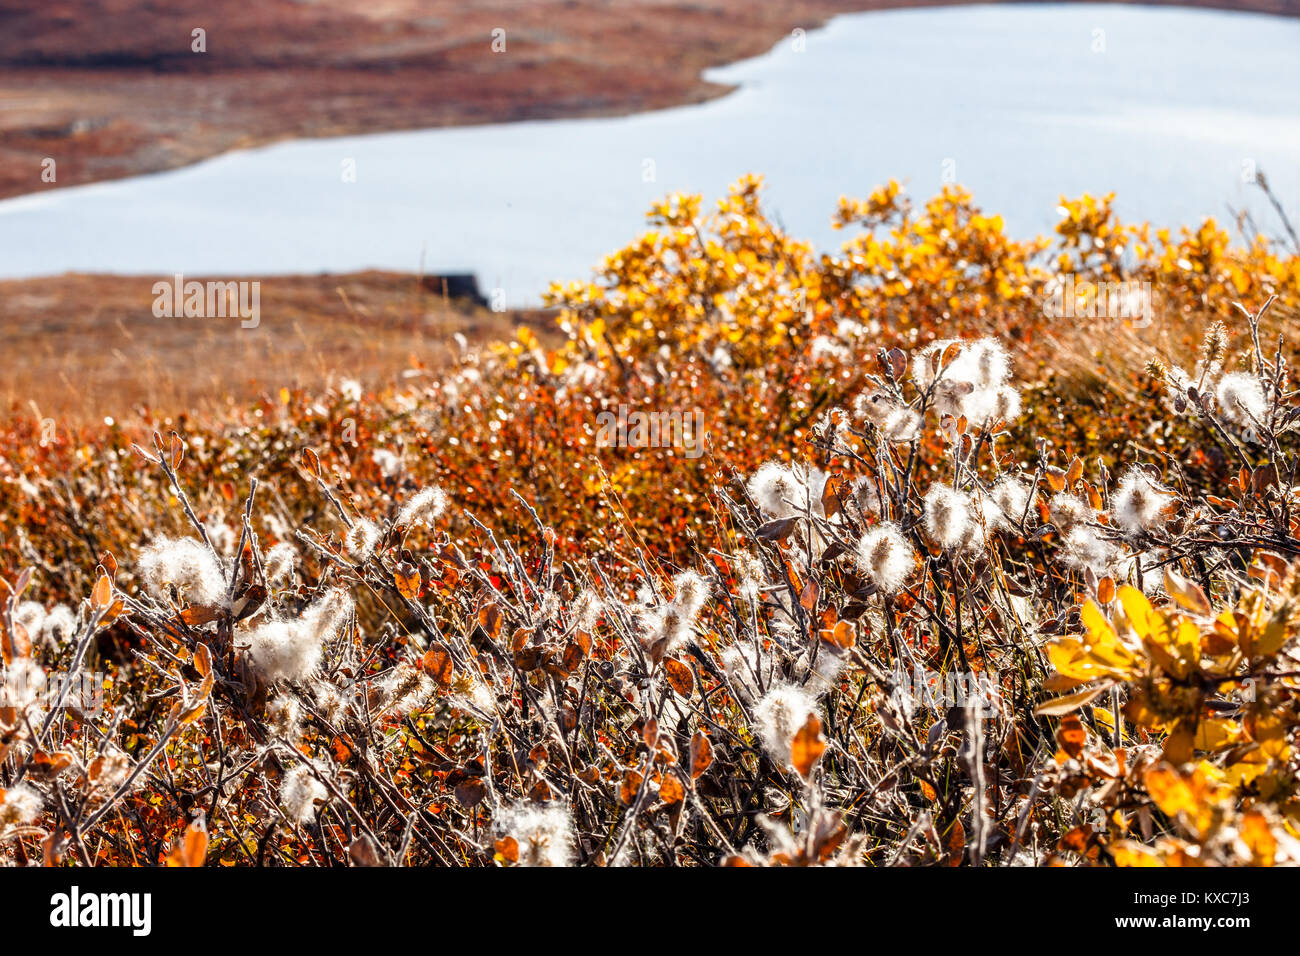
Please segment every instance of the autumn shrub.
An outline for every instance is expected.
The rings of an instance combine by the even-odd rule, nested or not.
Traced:
[[[0,704],[0,856],[55,865],[333,865],[1273,864],[1294,862],[1297,614],[1296,413],[1287,340],[1300,298],[1298,258],[1262,240],[1235,247],[1214,223],[1178,236],[1118,223],[1107,200],[1064,201],[1056,237],[1018,243],[955,188],[915,210],[896,183],[839,208],[836,222],[854,233],[839,254],[817,254],[763,217],[757,179],[745,179],[707,216],[698,197],[675,197],[652,210],[653,231],[605,261],[594,281],[551,290],[565,345],[547,349],[532,332],[488,350],[469,350],[436,381],[374,392],[343,379],[316,393],[277,392],[218,421],[144,417],[43,442],[25,421],[7,423],[0,504],[4,689]],[[1065,275],[1080,283],[1149,282],[1160,304],[1151,326],[1113,316],[1073,329],[1044,313]],[[703,458],[678,447],[606,447],[598,416],[617,407],[697,413],[709,432]],[[103,675],[102,702],[73,691],[67,675]]]

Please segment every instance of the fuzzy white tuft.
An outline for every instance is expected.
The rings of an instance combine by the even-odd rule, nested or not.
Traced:
[[[366,561],[373,556],[380,541],[382,533],[377,525],[365,518],[357,518],[347,532],[345,538],[345,547],[348,554],[359,563]]]
[[[15,657],[5,670],[3,681],[0,681],[0,707],[14,708],[21,713],[39,701],[46,682],[46,676],[42,667],[29,657]]]
[[[1234,372],[1223,376],[1218,385],[1216,394],[1219,406],[1224,417],[1236,424],[1246,426],[1263,421],[1267,412],[1267,405],[1264,393],[1258,378],[1250,373]]]
[[[1099,536],[1097,531],[1090,527],[1081,525],[1072,529],[1062,540],[1062,554],[1067,565],[1083,570],[1090,570],[1098,576],[1107,575],[1122,554],[1117,547]]]
[[[773,460],[761,466],[748,483],[749,494],[764,513],[773,518],[791,517],[805,514],[809,509],[814,516],[825,516],[821,500],[827,477],[825,473],[815,468],[810,469],[800,464],[789,466]]]
[[[998,480],[991,489],[988,497],[984,503],[984,520],[989,527],[1013,530],[1018,527],[1028,508],[1030,495],[1030,486],[1021,479],[1008,475]]]
[[[1164,522],[1162,511],[1169,499],[1169,490],[1155,482],[1141,468],[1131,467],[1121,479],[1112,500],[1112,515],[1117,526],[1129,532],[1137,532],[1158,527]]]
[[[924,500],[926,533],[942,548],[952,550],[966,545],[978,530],[975,520],[974,504],[968,495],[947,485],[936,483],[929,488]]]
[[[312,773],[305,765],[299,764],[285,773],[280,790],[280,802],[288,818],[296,824],[305,824],[316,818],[316,801],[325,801],[328,797],[328,790]]]
[[[788,767],[791,761],[791,745],[794,737],[816,710],[815,700],[802,688],[791,684],[783,683],[771,687],[754,708],[754,728],[763,747],[773,761],[783,768]]]
[[[919,435],[922,421],[919,413],[880,390],[875,390],[860,394],[854,404],[854,409],[858,416],[875,424],[884,438],[892,442],[905,443],[911,441]]]
[[[921,390],[933,389],[934,403],[938,412],[957,418],[965,417],[969,423],[977,427],[1012,420],[1020,415],[1021,403],[1019,392],[1007,383],[1011,372],[1009,356],[1004,346],[994,338],[986,337],[974,341],[940,340],[918,353],[913,361],[913,378]],[[957,352],[944,369],[936,369],[938,358],[952,346],[957,346]]]
[[[518,865],[537,867],[566,867],[574,865],[574,828],[570,811],[560,804],[552,803],[543,806],[529,803],[518,803],[500,810],[496,817],[495,829],[500,837],[511,837],[518,847]]]
[[[1078,525],[1085,524],[1092,520],[1093,514],[1092,510],[1088,503],[1081,498],[1064,491],[1060,491],[1049,500],[1049,511],[1052,521],[1061,531],[1066,532]]]
[[[673,578],[674,596],[668,603],[645,610],[641,615],[645,646],[649,649],[659,647],[664,654],[670,652],[690,637],[696,618],[709,596],[710,586],[704,578],[692,571],[685,571]]]
[[[901,589],[914,569],[915,551],[895,524],[886,522],[866,531],[858,542],[855,553],[857,563],[878,589],[885,593],[892,593]]]
[[[6,789],[0,790],[0,827],[32,825],[37,819],[42,809],[43,799],[39,791],[27,783],[19,783]]]
[[[246,643],[248,659],[256,675],[267,684],[280,680],[292,682],[305,680],[320,666],[324,645],[335,638],[345,625],[352,612],[352,601],[345,591],[337,590],[329,593],[307,608],[297,620],[265,622],[243,635],[241,640]]]
[[[76,633],[77,621],[75,614],[67,605],[59,604],[54,607],[46,616],[41,629],[41,636],[42,642],[51,647],[57,647],[71,640]]]
[[[404,505],[398,514],[397,525],[408,528],[421,524],[430,526],[446,511],[447,499],[442,489],[436,486],[428,486],[415,494]]]
[[[267,702],[265,713],[268,724],[275,733],[295,743],[298,735],[301,710],[297,700],[289,694],[281,693]]]
[[[571,608],[572,619],[575,626],[579,631],[590,632],[596,627],[604,608],[604,603],[599,594],[591,588],[584,588],[575,598]]]
[[[290,577],[293,572],[296,559],[296,550],[289,542],[282,542],[272,547],[267,554],[265,561],[265,576],[268,583],[275,584]]]
[[[381,712],[389,717],[400,718],[421,709],[434,692],[434,684],[419,664],[404,660],[373,681],[370,688],[370,707],[372,716]]]
[[[863,476],[852,485],[852,495],[864,513],[874,516],[880,515],[882,511],[882,504],[876,480],[870,476]]]
[[[189,603],[209,606],[224,604],[226,585],[223,571],[214,553],[199,541],[189,538],[173,539],[161,538],[143,549],[139,557],[138,567],[146,587],[154,597],[164,600],[168,598],[168,586],[174,587]]]

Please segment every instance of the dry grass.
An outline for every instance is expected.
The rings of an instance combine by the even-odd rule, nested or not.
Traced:
[[[239,319],[155,318],[152,287],[159,277],[82,275],[0,282],[0,350],[17,360],[6,363],[1,396],[11,412],[83,421],[111,415],[120,420],[144,407],[169,413],[214,411],[286,387],[318,388],[340,376],[379,386],[410,370],[443,368],[460,350],[453,338],[458,332],[474,343],[508,337],[520,315],[494,313],[463,300],[444,299],[435,281],[381,271],[354,274],[265,278],[261,280],[261,318],[257,328],[242,328]]]

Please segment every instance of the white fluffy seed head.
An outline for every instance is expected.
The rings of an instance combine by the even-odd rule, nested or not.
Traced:
[[[216,520],[205,525],[209,540],[218,553],[224,558],[230,558],[239,546],[240,534],[232,526],[221,520]]]
[[[880,432],[887,440],[898,443],[905,443],[913,441],[920,435],[922,420],[920,413],[909,407],[899,406],[893,410],[879,426]]]
[[[885,522],[865,532],[854,549],[857,564],[879,590],[887,594],[895,592],[904,586],[914,567],[915,551],[895,523]]]
[[[995,338],[987,337],[972,341],[940,340],[918,353],[913,362],[913,376],[918,388],[924,391],[933,387],[934,408],[942,415],[949,415],[956,419],[963,418],[976,427],[1011,421],[1019,416],[1021,409],[1020,393],[1008,383],[1011,364],[1006,349]],[[935,368],[941,356],[955,345],[957,352],[944,369]]]
[[[747,703],[754,703],[759,698],[759,686],[771,686],[777,663],[777,655],[769,650],[755,645],[747,640],[726,646],[719,657],[733,690]]]
[[[1064,491],[1055,494],[1049,501],[1049,511],[1052,521],[1061,531],[1066,532],[1078,525],[1087,523],[1093,518],[1093,512],[1088,503],[1081,498]]]
[[[248,661],[259,679],[268,685],[279,680],[294,682],[304,681],[316,671],[322,659],[324,645],[338,636],[353,611],[350,597],[341,589],[328,593],[306,609],[297,620],[268,621],[242,635],[241,642],[246,645]]]
[[[1155,482],[1141,468],[1131,467],[1120,480],[1112,500],[1112,516],[1117,526],[1129,532],[1137,532],[1155,528],[1164,523],[1162,511],[1169,500],[1170,491]]]
[[[852,486],[852,495],[864,513],[873,516],[879,516],[882,511],[882,504],[876,479],[868,475],[858,479]]]
[[[43,643],[52,648],[57,647],[71,640],[76,632],[77,623],[75,613],[67,606],[59,603],[46,616],[41,629],[41,639]]]
[[[433,694],[435,688],[433,682],[419,665],[410,661],[403,661],[372,683],[370,693],[370,708],[372,715],[382,713],[391,718],[401,718],[422,708]]]
[[[0,791],[0,829],[9,826],[22,826],[34,824],[42,809],[43,801],[40,792],[27,783],[20,783]]]
[[[418,525],[430,526],[446,511],[447,499],[442,489],[436,486],[428,486],[419,491],[407,501],[400,511],[397,520],[399,526],[408,528]]]
[[[963,369],[962,373],[978,388],[993,389],[1003,385],[1010,376],[1010,360],[1006,349],[996,338],[984,337],[971,344],[957,361],[969,363],[971,371]]]
[[[586,632],[594,630],[603,611],[604,603],[599,594],[591,588],[584,588],[576,597],[571,608],[572,619],[577,629]]]
[[[747,487],[750,495],[765,514],[774,518],[790,517],[802,515],[809,509],[813,515],[825,517],[821,500],[827,477],[825,473],[815,468],[810,469],[800,464],[789,466],[776,461],[763,464],[751,478]]]
[[[886,440],[902,443],[911,441],[918,436],[922,422],[920,414],[908,406],[900,402],[882,390],[873,390],[860,394],[853,404],[857,417],[865,419],[876,425],[881,434]]]
[[[571,814],[567,808],[557,803],[542,804],[518,803],[498,811],[493,826],[499,837],[511,837],[519,848],[517,865],[540,867],[566,867],[574,864],[574,828]]]
[[[764,749],[775,763],[784,768],[789,766],[791,761],[791,745],[794,737],[816,710],[815,700],[802,688],[789,683],[780,683],[771,687],[754,708],[755,731]]]
[[[345,547],[349,556],[358,562],[364,562],[373,556],[381,538],[381,532],[378,526],[369,520],[362,518],[357,518],[345,534]]]
[[[1013,529],[1019,526],[1021,519],[1025,516],[1029,501],[1030,486],[1019,478],[1009,475],[998,480],[990,490],[990,494],[985,501],[984,515],[986,524],[989,528]]]
[[[316,802],[328,799],[328,790],[305,765],[299,764],[285,773],[280,790],[280,803],[290,820],[298,824],[304,824],[313,820],[316,814]]]
[[[1010,360],[1005,347],[995,338],[985,337],[974,341],[965,341],[949,339],[937,341],[918,353],[913,362],[913,378],[919,388],[926,389],[937,380],[947,383],[969,385],[973,390],[996,389],[1005,384],[1010,375]],[[958,345],[960,349],[945,369],[936,369],[934,355],[941,356],[952,345]]]
[[[268,583],[276,584],[283,580],[288,579],[293,572],[296,559],[296,550],[288,541],[278,543],[267,553],[265,561],[265,576]]]
[[[860,393],[852,404],[856,417],[864,419],[878,425],[884,422],[893,411],[898,407],[899,403],[886,392],[877,388]]]
[[[942,548],[951,550],[961,547],[971,539],[972,533],[976,529],[974,505],[969,496],[947,485],[937,483],[930,486],[924,500],[926,530],[932,540]]]
[[[741,551],[733,555],[731,563],[737,583],[737,590],[740,595],[748,600],[758,600],[765,584],[766,575],[762,562],[753,552]]]
[[[707,581],[693,571],[683,571],[672,579],[673,596],[671,601],[642,609],[638,615],[641,623],[641,639],[647,650],[658,649],[660,653],[668,653],[690,637],[699,613],[703,608],[710,592]]]
[[[1099,577],[1108,573],[1120,556],[1120,551],[1116,546],[1100,537],[1096,529],[1081,525],[1074,528],[1064,537],[1061,547],[1062,556],[1066,564],[1080,570],[1090,570]]]
[[[278,735],[292,741],[296,741],[298,734],[301,711],[297,700],[291,695],[287,693],[281,693],[267,702],[265,715],[269,726]]]
[[[680,573],[673,578],[674,595],[673,602],[678,605],[683,615],[693,620],[704,606],[711,592],[710,584],[699,573],[688,570]]]
[[[641,615],[644,642],[647,649],[658,647],[666,654],[679,646],[691,636],[696,618],[703,607],[710,593],[709,583],[694,571],[684,571],[673,578],[674,597],[666,604],[646,609]]]
[[[143,549],[139,557],[138,568],[146,587],[155,598],[165,600],[169,598],[168,587],[174,587],[183,599],[193,604],[212,606],[224,604],[226,584],[223,571],[214,553],[199,541],[189,538],[173,539],[161,538]]]
[[[22,627],[30,639],[35,640],[42,632],[47,616],[44,606],[36,601],[29,600],[18,603],[13,612],[14,623]]]
[[[0,707],[10,707],[22,712],[39,701],[46,682],[46,676],[43,668],[30,657],[15,657],[4,671],[4,680],[0,682]]]
[[[1234,372],[1223,376],[1218,385],[1216,395],[1221,412],[1229,421],[1245,427],[1264,420],[1267,410],[1267,405],[1264,393],[1258,378],[1254,375],[1242,372]]]
[[[1019,390],[1009,385],[1004,385],[996,390],[992,421],[1011,423],[1020,416],[1022,408],[1022,402]]]

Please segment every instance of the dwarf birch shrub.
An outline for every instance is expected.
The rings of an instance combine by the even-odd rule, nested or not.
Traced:
[[[1016,243],[955,188],[915,210],[896,183],[840,207],[836,222],[853,233],[839,252],[818,255],[765,220],[756,179],[745,179],[708,215],[697,197],[674,197],[652,211],[654,231],[608,259],[594,281],[552,290],[566,342],[549,349],[529,330],[491,350],[468,351],[430,384],[283,393],[217,421],[140,419],[39,449],[21,420],[7,426],[0,545],[8,589],[0,609],[0,859],[17,864],[267,865],[1265,865],[1296,862],[1297,600],[1296,406],[1287,340],[1300,301],[1297,260],[1260,240],[1239,249],[1212,223],[1178,237],[1116,222],[1109,199],[1066,201],[1056,237]],[[1158,334],[1119,325],[1103,358],[1093,330],[1054,327],[1041,306],[1064,270],[1079,278],[1159,283],[1163,312]],[[703,458],[672,447],[598,445],[597,415],[619,405],[701,413],[709,431]],[[102,675],[100,700],[72,691],[67,675]]]

